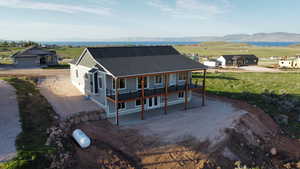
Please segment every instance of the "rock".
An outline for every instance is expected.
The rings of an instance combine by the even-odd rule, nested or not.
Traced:
[[[87,115],[84,115],[81,119],[83,122],[87,122],[89,119]]]
[[[288,125],[288,116],[283,114],[281,114],[277,116],[276,115],[275,119],[278,123]]]
[[[81,121],[79,117],[77,115],[74,119],[74,123],[77,124],[79,124]]]
[[[271,148],[270,152],[273,156],[277,155],[277,149],[273,147],[274,148]]]

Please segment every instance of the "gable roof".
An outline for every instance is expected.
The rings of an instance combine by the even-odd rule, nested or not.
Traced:
[[[230,60],[242,58],[247,59],[257,59],[257,57],[255,55],[251,54],[240,54],[236,55],[222,55],[226,60]]]
[[[22,51],[18,52],[11,56],[15,58],[22,57],[35,57],[39,56],[52,55],[56,55],[56,52],[54,51],[47,50],[39,47],[34,46],[30,47]]]
[[[207,67],[186,57],[182,55],[176,50],[171,46],[136,46],[132,47],[93,47],[87,48],[87,50],[96,62],[102,67],[110,72],[113,76],[118,77],[134,76],[139,75],[158,73],[191,70],[199,70],[206,69]]]

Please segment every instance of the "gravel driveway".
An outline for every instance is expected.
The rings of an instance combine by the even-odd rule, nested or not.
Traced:
[[[281,71],[277,69],[273,69],[264,67],[256,66],[243,66],[238,68],[240,69],[251,72],[281,72]]]
[[[16,150],[15,143],[16,137],[21,131],[21,129],[19,121],[19,110],[17,101],[16,96],[15,89],[10,85],[6,82],[2,80],[0,80],[0,132],[0,162],[5,161],[13,157],[14,157]]]
[[[97,104],[90,100],[86,100],[84,96],[70,81],[69,75],[59,75],[55,76],[49,76],[43,79],[41,79],[38,86],[39,86],[41,94],[46,97],[56,112],[57,113],[63,118],[65,118],[75,113],[76,113],[84,111],[92,111],[101,110],[101,109]]]

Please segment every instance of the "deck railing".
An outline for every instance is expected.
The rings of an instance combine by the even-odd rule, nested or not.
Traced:
[[[118,100],[128,100],[138,98],[142,96],[142,91],[139,89],[120,89],[119,91]],[[162,85],[158,85],[153,88],[145,88],[144,90],[144,94],[146,97],[150,96],[159,95],[165,93],[165,89]],[[168,93],[179,91],[184,91],[186,88],[185,84],[180,84],[176,85],[168,86]],[[110,97],[111,99],[115,99],[115,90],[113,89],[107,89],[106,92],[107,97]],[[198,89],[202,88],[202,86],[197,84],[188,84],[188,90],[194,89]]]

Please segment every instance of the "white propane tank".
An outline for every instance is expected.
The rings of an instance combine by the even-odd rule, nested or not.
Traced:
[[[82,148],[86,148],[90,146],[91,142],[90,138],[81,130],[79,129],[77,129],[73,131],[72,135],[73,137],[80,146]]]

